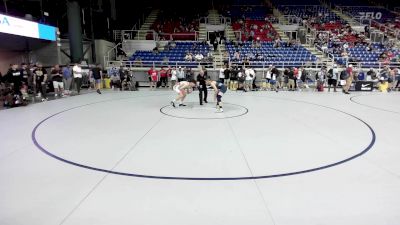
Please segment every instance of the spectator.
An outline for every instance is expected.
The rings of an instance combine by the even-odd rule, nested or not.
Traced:
[[[150,84],[150,90],[155,90],[157,84],[158,78],[158,72],[153,66],[148,72]]]
[[[213,43],[214,51],[217,51],[218,49],[218,41],[216,38]]]
[[[353,66],[351,63],[346,70],[346,73],[347,75],[345,79],[346,81],[345,87],[343,89],[343,93],[348,94],[350,94],[349,91],[350,88],[353,80]]]
[[[33,82],[33,84],[35,88],[35,94],[37,94],[37,97],[41,98],[42,101],[44,101],[48,100],[47,95],[46,97],[47,91],[47,84],[46,84],[48,77],[47,71],[44,69],[41,63],[37,63],[37,67],[36,68],[33,72],[34,77]]]
[[[173,40],[172,39],[169,43],[169,47],[171,50],[175,48],[176,46],[176,42]]]
[[[161,84],[165,89],[167,86],[168,80],[167,69],[164,67],[163,66],[160,72],[160,80]]]
[[[193,59],[192,54],[188,52],[185,57],[185,61],[193,61]]]
[[[194,78],[194,73],[191,68],[186,68],[185,79],[185,80],[189,81],[187,80],[193,80]]]
[[[95,88],[97,93],[101,95],[100,86],[102,79],[102,72],[101,65],[99,64],[97,64],[96,67],[92,68],[92,73],[95,83]]]
[[[241,52],[237,51],[234,53],[234,57],[233,60],[238,61],[240,61],[241,56],[240,58],[240,53]]]
[[[33,80],[32,74],[26,63],[22,63],[21,66],[22,85],[22,89],[26,90],[23,92],[26,92],[24,98],[28,97],[27,94],[28,90],[32,90],[32,78]]]
[[[71,68],[70,66],[66,66],[62,68],[63,78],[64,88],[65,94],[69,95],[71,90],[72,78],[72,73]]]
[[[291,68],[288,73],[288,90],[290,91],[294,91],[295,89],[295,83],[294,68]]]
[[[319,91],[323,91],[323,89],[325,81],[327,74],[326,76],[327,71],[326,73],[326,68],[324,67],[317,73],[316,78],[316,89],[314,90]]]
[[[237,90],[238,86],[238,76],[239,70],[236,66],[236,68],[234,68],[229,72],[230,76],[229,78],[230,82],[229,89],[232,90]],[[229,67],[229,65],[226,66]]]
[[[115,73],[111,73],[110,81],[110,85],[112,89],[113,90],[117,89],[118,90],[122,90],[122,85],[121,80],[119,74]]]
[[[178,78],[177,77],[177,72],[175,67],[173,67],[171,71],[171,89],[173,89],[173,87],[174,87],[176,83]]]
[[[14,95],[18,95],[20,96],[22,94],[20,90],[22,85],[22,77],[21,72],[18,67],[19,67],[18,64],[14,63],[15,64],[12,64],[10,69],[8,71],[5,76],[6,77],[6,81],[13,87],[13,91]]]
[[[74,82],[76,87],[77,94],[79,95],[80,93],[82,82],[82,70],[81,66],[77,63],[75,63],[73,69]]]
[[[219,70],[219,74],[218,79],[219,77],[219,82],[224,83],[225,77],[224,71],[225,69],[221,67]]]
[[[250,69],[252,68],[247,68],[245,71],[245,85],[244,89],[247,93],[247,91],[252,91],[253,83],[253,79],[255,78],[255,74],[254,70]]]
[[[195,60],[199,62],[201,62],[202,61],[204,57],[201,53],[197,53],[195,56]]]
[[[169,61],[169,58],[166,56],[164,56],[162,61],[162,65],[168,65]]]
[[[60,65],[55,65],[53,69],[52,67],[51,74],[53,83],[54,91],[54,95],[55,97],[59,96],[64,97],[64,86],[62,72],[59,66]]]
[[[184,81],[185,79],[185,71],[183,70],[181,66],[179,66],[178,69],[177,74],[178,82]]]
[[[337,86],[337,82],[339,74],[337,67],[334,63],[333,68],[331,68],[328,72],[328,76],[327,74],[328,80],[328,92],[330,92],[331,85],[332,87],[333,85],[334,91],[335,92],[337,92],[336,88]]]

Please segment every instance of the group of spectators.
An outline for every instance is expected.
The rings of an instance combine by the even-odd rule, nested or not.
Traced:
[[[275,17],[270,17],[266,16],[265,21],[255,21],[243,19],[239,19],[235,24],[238,24],[233,26],[237,27],[239,28],[235,31],[240,31],[242,35],[243,36],[238,36],[238,33],[236,37],[237,40],[241,40],[243,39],[249,41],[254,41],[259,40],[263,41],[268,40],[273,40],[277,38],[278,36],[277,32],[275,30],[270,21]]]
[[[167,67],[163,67],[159,70],[153,67],[151,68],[147,71],[148,77],[150,84],[150,90],[154,90],[159,87],[168,88],[168,85],[171,90],[173,86],[178,82],[195,79],[194,78],[194,71],[190,68],[183,67],[179,66],[180,67],[173,67],[169,66]],[[205,70],[203,67],[203,71]]]
[[[199,30],[199,23],[198,19],[201,18],[199,14],[195,15],[191,14],[185,15],[184,13],[180,12],[179,13],[173,10],[165,10],[161,12],[160,13],[156,22],[153,26],[154,30],[160,35],[163,33],[189,33],[194,32]]]
[[[350,89],[354,86],[355,82],[362,81],[367,81],[372,82],[373,87],[383,92],[397,90],[400,86],[400,70],[397,68],[391,68],[387,65],[380,71],[374,69],[364,70],[360,68],[354,68],[352,64],[347,67],[334,64],[331,68],[324,66],[318,71],[308,69],[304,67],[296,68],[297,67],[284,68],[283,70],[277,69],[274,65],[270,65],[267,70],[259,72],[258,82],[255,70],[250,67],[243,67],[237,66],[221,68],[219,72],[219,80],[226,83],[231,90],[241,90],[245,91],[258,90],[270,90],[278,92],[279,90],[296,91],[300,91],[304,89],[309,89],[313,85],[315,91],[324,91],[324,87],[328,87],[328,93],[332,88],[335,93],[338,86],[342,86],[342,92],[348,95]]]
[[[1,99],[4,107],[12,107],[27,104],[29,100],[40,99],[42,102],[48,100],[48,93],[53,92],[55,97],[64,97],[70,95],[74,86],[76,94],[80,94],[83,79],[85,74],[80,64],[69,65],[63,66],[57,65],[45,68],[41,63],[31,64],[22,63],[21,65],[15,63],[10,65],[10,67],[7,72],[2,76],[0,72],[0,87]],[[98,65],[89,71],[87,75],[90,75],[90,82],[100,95],[100,81],[102,77],[102,72],[101,67]]]

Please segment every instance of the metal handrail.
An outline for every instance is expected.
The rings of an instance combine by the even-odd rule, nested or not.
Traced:
[[[133,67],[152,67],[156,68],[172,66],[178,68],[179,66],[184,67],[192,66],[195,65],[199,67],[202,66],[213,66],[213,62],[208,62],[188,61],[175,61],[171,62],[167,61],[130,61],[132,60],[126,61],[119,61],[114,60],[110,61],[107,61],[106,66],[107,67],[111,67],[112,64],[116,67],[121,66],[132,68]],[[151,66],[148,65],[150,64]]]
[[[116,57],[117,55],[117,50],[118,46],[120,46],[121,45],[122,47],[122,42],[120,42],[107,52],[105,56],[104,57],[104,61],[105,65],[108,65],[108,63],[110,60],[110,53],[114,51]]]

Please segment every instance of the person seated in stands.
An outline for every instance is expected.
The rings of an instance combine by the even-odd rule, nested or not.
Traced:
[[[341,54],[341,57],[346,58],[350,57],[349,56],[346,50],[344,48]]]
[[[162,62],[163,65],[168,65],[169,61],[169,58],[166,56],[164,56]]]
[[[141,58],[139,57],[137,57],[134,62],[134,66],[137,67],[143,67],[143,63]]]
[[[372,43],[369,43],[367,47],[366,46],[366,51],[371,52],[373,49]]]
[[[159,54],[159,50],[157,46],[154,48],[153,49],[153,53],[155,54]]]
[[[250,34],[248,37],[247,41],[252,42],[253,40],[253,36]]]
[[[294,49],[296,50],[300,49],[301,45],[300,39],[296,40],[296,41],[294,45]]]
[[[238,43],[238,47],[241,48],[245,45],[244,44],[240,38],[239,38],[238,42],[236,43]]]
[[[250,58],[248,59],[252,61],[255,60],[256,58],[256,57],[253,52],[248,52],[250,53],[246,54],[246,58]]]
[[[277,48],[281,47],[281,43],[279,38],[276,38],[274,42],[274,43],[273,47],[276,48]]]
[[[214,57],[213,58],[213,54],[210,50],[207,54],[207,61],[213,61]],[[229,53],[227,52],[225,52],[224,55],[224,57]]]
[[[379,60],[382,61],[386,60],[388,56],[387,57],[387,52],[385,51],[381,53],[379,57]]]
[[[185,61],[193,61],[193,58],[191,53],[189,52],[188,52],[185,57]]]
[[[260,37],[257,37],[255,44],[256,49],[257,48],[261,48],[261,42]]]
[[[245,57],[243,61],[242,65],[246,67],[250,65],[250,62],[248,57]]]
[[[195,56],[195,60],[199,62],[201,62],[204,58],[204,57],[201,53],[197,53]]]
[[[240,52],[238,51],[237,50],[234,54],[233,60],[238,61],[240,60]]]
[[[288,44],[288,46],[289,48],[294,47],[295,43],[295,40],[293,39],[291,39]]]

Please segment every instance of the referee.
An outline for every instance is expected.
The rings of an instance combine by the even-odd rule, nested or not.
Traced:
[[[208,92],[207,90],[206,81],[207,77],[204,75],[204,71],[202,70],[201,69],[197,77],[197,80],[199,92],[199,97],[200,105],[203,105],[203,91],[204,93],[204,102],[207,103],[207,96]]]

